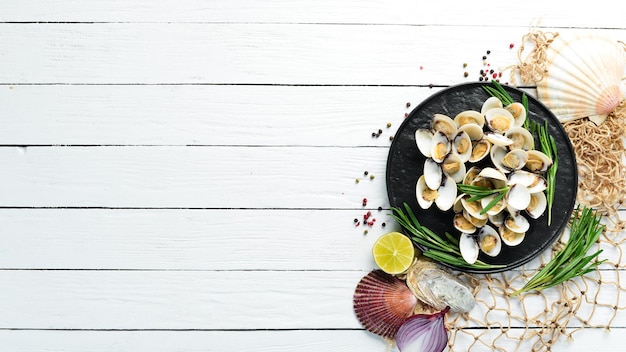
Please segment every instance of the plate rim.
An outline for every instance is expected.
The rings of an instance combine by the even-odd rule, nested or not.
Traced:
[[[547,249],[551,247],[561,236],[574,210],[577,201],[578,183],[578,178],[577,161],[575,151],[570,139],[562,124],[551,110],[537,98],[525,92],[521,89],[517,87],[513,87],[507,84],[500,84],[505,89],[520,95],[525,93],[529,99],[532,99],[533,104],[538,105],[547,112],[546,119],[553,121],[556,128],[566,137],[566,152],[571,156],[573,169],[572,172],[574,187],[572,198],[565,213],[567,220],[556,229],[552,237],[541,246],[538,247],[526,257],[500,268],[481,269],[477,268],[468,268],[455,266],[447,263],[436,261],[438,263],[450,269],[468,273],[485,274],[503,272],[515,269],[520,267],[536,258]],[[428,96],[415,106],[397,129],[396,135],[403,131],[412,119],[416,118],[414,115],[430,102],[451,91],[461,89],[473,89],[491,85],[491,82],[487,82],[473,81],[447,86],[440,90]],[[389,181],[392,155],[398,143],[399,138],[394,138],[390,146],[386,162],[386,187],[388,200],[391,207],[397,207],[397,204],[393,204],[392,197],[391,183]],[[424,251],[426,247],[413,241],[414,244],[419,250]],[[401,231],[410,238],[411,234],[402,226]]]

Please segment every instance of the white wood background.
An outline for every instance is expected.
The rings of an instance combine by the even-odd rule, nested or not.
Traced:
[[[534,23],[546,31],[590,31],[626,40],[625,3],[610,1],[562,4],[545,1],[506,2],[345,0],[265,1],[258,0],[94,1],[64,0],[3,0],[0,4],[0,246],[0,351],[385,351],[385,342],[363,330],[352,312],[352,294],[357,281],[375,266],[369,253],[378,235],[396,228],[389,217],[384,173],[390,137],[403,119],[407,101],[415,105],[434,92],[449,85],[476,80],[486,49],[495,68],[515,63],[518,45]],[[590,328],[576,335],[575,343],[560,341],[554,351],[622,351],[626,316],[619,315],[610,333]],[[366,236],[351,220],[363,215],[362,197],[379,220]],[[379,127],[384,133],[379,139],[370,137]],[[365,170],[376,176],[373,180],[361,177]]]

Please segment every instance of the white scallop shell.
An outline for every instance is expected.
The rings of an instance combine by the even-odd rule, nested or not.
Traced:
[[[547,106],[558,118],[562,122],[588,117],[598,125],[606,118],[607,114],[613,111],[624,97],[624,93],[621,89],[621,81],[625,75],[626,63],[626,54],[617,41],[596,35],[584,34],[558,34],[546,49],[546,74],[543,79],[537,82],[537,91],[539,100]]]

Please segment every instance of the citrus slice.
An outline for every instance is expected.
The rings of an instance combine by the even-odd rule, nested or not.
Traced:
[[[375,263],[385,272],[389,274],[400,274],[407,270],[412,263],[415,255],[415,250],[412,242],[407,236],[399,232],[389,232],[378,238],[374,244],[372,251]]]

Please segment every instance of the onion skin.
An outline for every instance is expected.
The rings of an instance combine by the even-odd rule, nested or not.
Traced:
[[[398,332],[396,338],[396,344],[400,352],[441,352],[446,348],[448,341],[448,333],[445,326],[444,321],[445,314],[450,310],[449,306],[443,310],[433,314],[419,314],[412,316],[403,323]]]

